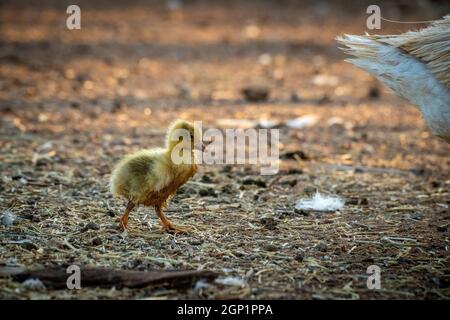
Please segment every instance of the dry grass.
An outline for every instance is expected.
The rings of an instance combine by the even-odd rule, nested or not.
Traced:
[[[184,298],[411,299],[449,299],[449,289],[449,146],[429,134],[418,111],[382,89],[378,98],[366,97],[374,79],[342,62],[333,40],[337,32],[362,32],[363,19],[344,10],[331,9],[322,27],[313,23],[314,19],[298,22],[298,13],[305,9],[312,18],[321,16],[311,3],[276,8],[267,3],[249,5],[252,13],[242,14],[239,6],[193,5],[180,17],[170,15],[160,8],[143,12],[140,1],[131,7],[109,7],[110,25],[101,19],[106,15],[86,6],[86,28],[77,34],[59,30],[55,10],[50,5],[33,25],[34,34],[14,31],[29,28],[25,17],[15,19],[13,7],[6,6],[0,75],[1,92],[0,163],[0,203],[2,211],[9,210],[18,218],[12,226],[1,226],[0,264],[30,268],[78,264],[123,269],[183,269],[210,270],[242,278],[246,284],[242,287],[210,284],[208,288],[181,290],[163,288],[128,289],[30,290],[9,278],[0,278],[0,298]],[[110,196],[107,184],[113,164],[127,152],[163,143],[165,126],[176,117],[204,121],[205,126],[216,126],[216,119],[225,118],[284,120],[315,113],[320,121],[313,127],[300,130],[281,128],[282,152],[301,149],[309,160],[283,160],[278,176],[260,176],[258,168],[247,166],[207,166],[176,195],[166,214],[176,223],[192,228],[188,235],[164,234],[152,209],[141,207],[131,214],[128,235],[116,229],[125,203]],[[348,200],[342,212],[305,214],[294,210],[295,201],[316,191],[339,195]],[[260,104],[247,103],[239,96],[242,86],[257,83],[270,87],[270,100]],[[368,290],[366,268],[374,263],[382,268],[382,290]],[[245,38],[246,26],[256,23],[263,33],[255,39]],[[315,75],[337,77],[337,83],[325,85],[313,84]],[[274,61],[267,66],[257,62],[261,53],[270,53]],[[265,182],[266,187],[243,183],[248,178]],[[328,119],[339,116],[342,124],[329,125]],[[290,101],[293,91],[301,97],[300,102]]]

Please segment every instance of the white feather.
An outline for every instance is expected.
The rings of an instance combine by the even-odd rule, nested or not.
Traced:
[[[228,277],[221,278],[217,278],[215,281],[215,283],[223,285],[232,286],[243,287],[247,284],[246,283],[243,279],[239,277],[227,276]]]
[[[295,207],[297,209],[308,211],[318,211],[329,212],[336,211],[342,209],[344,205],[344,201],[340,198],[336,196],[331,196],[323,195],[317,192],[312,198],[308,198],[300,199],[297,203]]]
[[[14,215],[10,210],[5,210],[2,215],[1,218],[1,222],[3,225],[8,227],[9,226],[13,224],[15,220],[15,216]]]
[[[30,290],[45,290],[46,288],[45,286],[40,279],[36,278],[30,278],[26,280],[22,283],[22,285],[23,287]]]

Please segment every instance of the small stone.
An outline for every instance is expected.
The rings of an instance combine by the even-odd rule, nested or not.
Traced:
[[[227,184],[222,186],[221,191],[223,193],[229,194],[233,194],[234,193],[233,189],[234,189],[232,185],[231,184]]]
[[[199,195],[203,197],[210,196],[217,197],[217,196],[214,189],[210,187],[206,187],[208,188],[201,188],[198,193],[199,193]]]
[[[305,160],[309,160],[310,158],[310,157],[300,150],[295,150],[293,151],[289,151],[284,153],[280,155],[280,159],[287,160],[299,160],[297,159]]]
[[[304,188],[303,191],[304,193],[308,195],[313,194],[317,192],[317,189],[316,188],[311,186],[308,186]]]
[[[207,175],[206,174],[202,176],[201,181],[205,183],[212,183],[212,179]]]
[[[415,212],[410,215],[411,219],[418,220],[419,220],[419,221],[423,219],[423,215],[419,212]]]
[[[126,267],[130,269],[136,269],[140,267],[143,263],[143,261],[141,259],[137,258],[135,259],[133,259],[126,264]]]
[[[229,173],[231,172],[233,167],[230,165],[225,165],[224,167],[223,165],[222,172],[225,173]]]
[[[266,228],[269,230],[275,230],[278,223],[277,222],[274,218],[270,217],[264,217],[260,219],[260,223]]]
[[[269,90],[267,87],[259,86],[250,86],[242,89],[242,93],[247,101],[253,102],[257,102],[266,101],[268,98],[269,94]]]
[[[28,220],[32,222],[38,222],[41,220],[37,212],[32,209],[25,209],[21,214],[21,215],[23,218]]]
[[[189,244],[195,246],[201,245],[203,242],[203,240],[201,239],[193,239],[189,241]]]
[[[365,206],[368,205],[368,201],[367,198],[364,198],[352,197],[348,199],[347,199],[345,203],[345,204],[352,205],[361,205]]]
[[[84,232],[90,230],[98,230],[101,228],[94,222],[90,222],[88,223],[79,231]]]
[[[188,185],[189,186],[183,186],[179,189],[178,190],[177,194],[178,196],[182,194],[188,196],[197,194],[197,190],[194,188]]]
[[[98,246],[102,244],[103,243],[101,238],[97,237],[92,240],[92,245],[94,246]]]
[[[70,107],[74,109],[78,109],[80,107],[80,103],[77,101],[71,101],[70,103]]]
[[[299,252],[299,254],[298,252],[294,258],[295,260],[299,262],[303,262],[304,258],[304,257],[303,253]]]
[[[117,112],[124,110],[126,108],[126,104],[123,100],[119,99],[115,99],[117,100],[114,100],[113,105],[111,111],[112,112],[114,113]]]
[[[296,168],[287,170],[285,174],[290,175],[299,174],[303,174],[303,171],[300,169],[294,169]]]
[[[264,250],[272,252],[277,251],[278,251],[279,248],[276,245],[272,244],[265,244],[263,248],[264,248]]]
[[[185,83],[181,84],[176,85],[177,92],[178,98],[183,99],[191,99],[193,96],[193,91],[190,85]]]
[[[364,173],[364,170],[361,168],[358,167],[354,169],[354,173]]]
[[[243,186],[244,185],[255,185],[262,188],[266,188],[267,186],[266,182],[262,181],[264,180],[249,178],[247,178],[242,181]]]
[[[47,158],[41,158],[36,160],[35,165],[36,167],[40,167],[47,166],[47,165],[52,163],[52,160]]]
[[[290,98],[291,102],[296,103],[297,103],[301,101],[301,99],[297,92],[292,92],[290,96]]]
[[[421,167],[415,167],[417,168],[413,168],[409,170],[411,172],[417,176],[423,176],[427,174],[427,170],[425,168]]]
[[[30,197],[32,198],[28,198],[26,201],[27,204],[30,205],[34,205],[41,199],[37,197]]]
[[[309,212],[302,209],[294,208],[294,213],[305,216],[308,216],[309,214]]]
[[[373,86],[371,87],[370,87],[367,96],[368,94],[368,98],[373,99],[378,99],[380,96],[380,91],[378,87],[374,86]]]
[[[107,215],[111,217],[115,217],[116,215],[116,214],[113,210],[109,209],[108,211],[107,209]]]
[[[432,281],[437,287],[442,288],[449,288],[450,286],[450,276],[443,275],[442,277],[434,277],[431,279]]]
[[[439,188],[441,185],[442,184],[438,181],[431,181],[431,183],[430,183],[433,188]]]
[[[321,241],[319,241],[316,246],[315,245],[316,250],[323,252],[326,252],[327,250],[327,246],[325,242]]]
[[[318,100],[318,104],[323,105],[321,104],[326,104],[331,102],[331,99],[329,95],[325,94]]]
[[[297,179],[290,179],[288,180],[284,180],[281,184],[285,185],[289,185],[290,187],[294,187],[297,183]]]

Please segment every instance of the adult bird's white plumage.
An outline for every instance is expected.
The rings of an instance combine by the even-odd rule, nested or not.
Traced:
[[[343,45],[342,50],[353,57],[345,60],[369,72],[399,95],[405,98],[415,105],[419,107],[427,124],[434,135],[438,136],[450,143],[450,14],[435,22],[426,28],[418,31],[411,31],[398,35],[367,35],[362,36],[346,35],[336,38],[339,43]]]

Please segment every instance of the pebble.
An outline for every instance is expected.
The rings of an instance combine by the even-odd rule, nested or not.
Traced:
[[[325,242],[321,241],[319,241],[316,245],[316,247],[315,245],[316,250],[323,252],[326,252],[327,250],[327,246]]]
[[[309,212],[301,209],[295,208],[294,209],[294,213],[305,216],[308,216],[309,214]]]
[[[98,246],[102,244],[103,242],[101,238],[97,237],[92,240],[92,245],[94,246]]]
[[[260,219],[260,223],[266,228],[270,230],[272,230],[276,229],[277,224],[278,224],[276,220],[274,218],[270,217],[264,217]]]
[[[210,196],[217,197],[217,196],[214,189],[210,187],[206,187],[208,188],[203,188],[199,189],[199,195],[203,197],[208,196]]]
[[[212,183],[212,179],[209,177],[211,176],[209,176],[205,174],[205,175],[202,176],[201,181],[205,183]]]
[[[264,250],[272,252],[277,251],[278,251],[279,248],[276,245],[272,244],[265,244],[263,248],[264,248]]]
[[[290,98],[291,102],[296,103],[301,102],[301,99],[299,95],[297,94],[299,93],[293,92],[292,92],[290,96]]]
[[[304,258],[304,257],[303,253],[299,252],[299,254],[298,252],[294,258],[295,260],[299,262],[303,262]]]
[[[233,186],[230,184],[225,184],[227,185],[223,185],[221,189],[221,192],[227,194],[234,194]]]
[[[268,99],[269,95],[269,90],[267,87],[259,86],[250,86],[242,89],[242,93],[247,101],[254,102],[258,102],[265,101]]]
[[[368,199],[363,197],[362,198],[354,197],[350,197],[352,198],[347,199],[345,203],[345,204],[350,205],[361,205],[365,206],[369,204],[368,201]]]
[[[262,180],[259,179],[247,178],[242,181],[243,186],[244,185],[255,185],[262,188],[266,188],[267,186],[266,182]]]
[[[294,187],[297,183],[297,179],[287,179],[289,180],[285,180],[280,183],[283,185],[289,185],[290,187]]]
[[[317,192],[317,188],[309,186],[308,186],[304,188],[303,191],[304,193],[308,195],[313,194]]]
[[[90,230],[98,230],[101,228],[94,222],[90,222],[88,223],[79,231],[84,232]]]
[[[116,214],[113,210],[109,209],[108,211],[107,209],[107,215],[111,217],[115,217],[116,215]]]
[[[294,150],[296,151],[292,151],[286,152],[280,155],[280,159],[287,160],[297,160],[298,158],[302,160],[308,160],[310,159],[303,151],[299,150]]]
[[[290,169],[285,172],[286,175],[303,174],[303,170],[299,169],[292,168],[294,169]]]
[[[380,98],[380,91],[378,87],[374,86],[373,86],[369,88],[368,93],[368,98],[372,99],[376,99]]]

